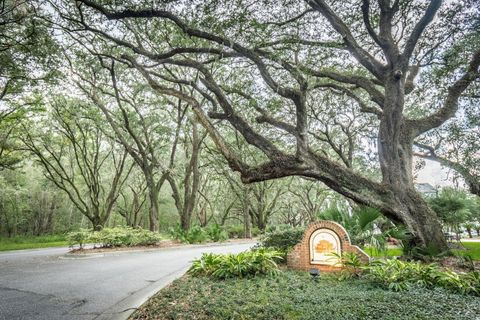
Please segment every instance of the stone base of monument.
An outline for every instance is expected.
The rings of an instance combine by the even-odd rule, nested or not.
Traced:
[[[287,256],[287,264],[289,268],[308,271],[314,268],[324,272],[333,272],[342,270],[343,266],[341,260],[337,257],[346,252],[352,252],[356,254],[362,262],[367,262],[371,259],[366,253],[357,246],[351,244],[349,236],[346,230],[338,223],[331,221],[322,220],[311,223],[307,228],[301,242],[297,244]]]

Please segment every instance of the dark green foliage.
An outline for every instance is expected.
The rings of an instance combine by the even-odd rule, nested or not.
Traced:
[[[100,231],[96,231],[92,232],[91,230],[81,229],[78,231],[69,233],[67,237],[70,246],[77,245],[77,244],[82,248],[84,244],[89,243],[98,244],[103,247],[111,247],[134,246],[154,245],[160,241],[163,238],[157,233],[142,229],[136,229],[128,227],[116,227],[114,228],[105,228]]]
[[[305,230],[304,228],[289,228],[287,229],[280,229],[269,232],[262,236],[260,240],[260,246],[267,248],[271,248],[279,250],[283,252],[287,252],[294,246],[301,241]]]
[[[244,230],[244,226],[242,225],[234,225],[226,227],[226,229],[229,238],[244,238],[245,231]],[[260,229],[259,231],[258,227],[252,227],[251,229],[252,237],[255,237],[259,235],[260,233]]]
[[[368,246],[373,248],[379,252],[385,252],[387,249],[387,240],[390,236],[406,243],[409,239],[409,235],[405,227],[401,225],[395,225],[383,216],[378,209],[365,206],[356,207],[351,213],[345,209],[340,209],[335,206],[333,206],[318,215],[318,218],[324,220],[332,220],[342,225],[347,231],[351,239],[352,243],[363,247]]]
[[[215,242],[219,242],[224,241],[228,239],[228,235],[227,233],[220,225],[216,224],[213,224],[206,227],[206,231],[208,235],[209,239]]]
[[[200,259],[194,260],[189,272],[192,276],[210,276],[218,279],[222,279],[238,277],[241,278],[249,276],[264,275],[275,275],[278,271],[278,267],[276,262],[282,259],[280,252],[273,250],[259,249],[250,251],[242,252],[238,254],[222,254],[204,253]]]
[[[411,247],[407,245],[403,247],[403,251],[405,256],[410,257],[417,260],[421,260],[425,262],[431,262],[435,260],[452,254],[449,250],[445,251],[439,250],[439,248],[435,246],[429,246],[421,247],[415,246]]]
[[[204,229],[197,225],[193,226],[187,231],[183,230],[178,224],[175,228],[171,228],[169,232],[172,238],[185,243],[191,243],[189,244],[206,242],[209,238],[207,233]]]
[[[343,280],[353,278],[357,278],[361,276],[362,270],[364,266],[362,262],[359,258],[357,254],[350,252],[345,252],[341,255],[336,253],[332,253],[332,255],[340,259],[344,268],[339,274],[339,280]]]
[[[437,197],[431,198],[428,200],[430,206],[437,214],[442,221],[444,225],[459,233],[461,224],[466,223],[472,223],[473,227],[475,225],[474,221],[480,218],[478,211],[478,204],[475,199],[475,197],[468,194],[464,191],[451,188],[444,188]]]
[[[367,266],[363,267],[366,273],[366,277],[386,288],[396,291],[400,291],[408,289],[412,287],[428,287],[426,288],[440,287],[464,294],[471,294],[480,296],[480,272],[473,272],[461,274],[450,270],[442,270],[437,264],[423,264],[419,262],[407,262],[394,259],[376,261]]]
[[[223,234],[221,228],[217,228],[213,227],[213,230],[211,227],[207,228],[203,228],[197,225],[193,226],[187,231],[183,230],[178,224],[175,228],[170,228],[170,235],[175,239],[184,243],[194,244],[195,243],[202,243],[211,240],[216,242],[226,240],[225,238],[226,234]],[[215,238],[216,240],[212,239]]]
[[[228,228],[223,227],[218,224],[212,224],[203,228],[197,225],[193,226],[187,231],[183,230],[178,224],[175,228],[170,228],[170,235],[175,239],[180,241],[184,243],[190,243],[190,244],[206,242],[206,241],[221,242],[226,240],[229,238],[244,238],[244,231],[243,226],[239,225],[227,227]],[[252,228],[252,236],[258,235],[258,228]]]
[[[308,273],[287,271],[281,273],[275,277],[260,277],[237,279],[228,279],[220,281],[205,277],[185,277],[176,281],[151,299],[133,315],[133,319],[151,320],[180,319],[230,319],[287,320],[300,319],[304,320],[371,319],[409,320],[414,319],[445,319],[466,320],[475,319],[480,313],[480,298],[455,294],[441,289],[431,290],[420,288],[412,288],[408,293],[385,290],[364,279],[353,279],[340,282],[332,278],[321,277],[318,281],[313,281]]]

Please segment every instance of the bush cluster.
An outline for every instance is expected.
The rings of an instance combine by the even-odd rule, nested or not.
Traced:
[[[386,288],[396,291],[406,290],[414,286],[425,287],[429,288],[436,287],[441,287],[464,294],[472,294],[480,296],[480,272],[476,271],[467,273],[457,273],[451,270],[442,270],[437,264],[423,264],[419,262],[407,262],[395,259],[375,261],[363,267],[366,277]]]
[[[219,242],[224,241],[228,239],[228,234],[219,224],[213,224],[203,228],[197,225],[192,227],[187,231],[183,230],[179,225],[175,227],[170,230],[170,234],[173,238],[182,242],[191,244],[198,243],[202,243],[208,241]]]
[[[105,247],[139,246],[146,245],[153,245],[157,243],[163,238],[157,233],[142,229],[136,229],[129,227],[117,227],[113,228],[105,228],[100,231],[93,231],[86,229],[80,229],[79,231],[71,232],[66,236],[70,246],[79,245],[82,249],[84,244],[91,243]]]
[[[261,237],[260,242],[260,247],[275,249],[286,253],[294,246],[301,241],[304,233],[304,228],[284,228],[280,229],[274,230],[268,232]]]
[[[277,262],[282,259],[282,255],[279,251],[264,249],[258,249],[244,252],[237,254],[222,254],[204,253],[200,259],[194,260],[189,272],[192,276],[210,276],[218,279],[222,279],[238,277],[241,278],[249,276],[264,275],[275,275],[278,271]]]
[[[233,226],[228,226],[226,229],[229,238],[244,238],[244,233],[245,233],[243,225],[231,225]],[[252,227],[251,231],[252,237],[256,237],[257,236],[261,233],[260,229],[257,227]]]

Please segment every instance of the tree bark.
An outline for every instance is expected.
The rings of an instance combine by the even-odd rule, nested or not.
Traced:
[[[404,80],[398,77],[398,73],[392,69],[387,79],[385,86],[385,98],[383,114],[380,123],[378,141],[379,160],[383,178],[382,182],[390,192],[393,202],[390,211],[385,212],[388,218],[406,225],[412,234],[414,243],[426,247],[433,247],[444,251],[447,247],[441,225],[435,212],[428,206],[426,202],[415,189],[413,183],[412,167],[414,134],[412,129],[405,123],[403,115],[405,89]]]
[[[249,190],[248,186],[243,186],[243,200],[242,202],[243,206],[242,206],[244,225],[244,238],[252,238],[251,221],[249,209],[249,195],[248,197]]]
[[[158,197],[159,193],[155,186],[153,185],[147,184],[149,195],[150,202],[149,215],[149,230],[154,232],[158,232],[159,230],[159,204]]]
[[[102,230],[106,222],[107,221],[98,215],[94,215],[94,216],[89,217],[90,222],[91,220],[92,226],[94,231],[98,231]]]

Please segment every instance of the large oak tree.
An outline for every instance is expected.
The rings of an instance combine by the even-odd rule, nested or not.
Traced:
[[[438,88],[415,88],[415,79],[431,74],[444,52],[458,41],[476,32],[475,20],[478,16],[478,9],[473,2],[452,3],[390,0],[368,1],[325,1],[321,0],[285,1],[167,1],[155,7],[124,3],[120,6],[88,0],[80,0],[73,3],[52,2],[55,12],[64,20],[59,24],[71,35],[90,42],[91,48],[98,44],[116,46],[115,50],[102,50],[99,54],[127,65],[144,78],[158,94],[174,96],[189,103],[232,169],[240,173],[243,181],[249,183],[295,175],[308,177],[322,182],[332,189],[358,203],[376,207],[392,220],[407,225],[416,244],[444,249],[446,244],[438,218],[414,188],[412,169],[413,145],[416,138],[440,126],[456,114],[462,94],[479,78],[480,51],[477,37],[473,37],[474,44],[467,49],[468,58],[448,73],[443,74]],[[339,161],[316,136],[322,129],[312,111],[319,110],[326,90],[350,98],[352,113],[361,112],[366,119],[375,119],[375,153],[380,179],[365,175],[359,170]],[[242,161],[225,140],[225,127],[217,125],[226,123],[262,154],[263,164],[253,165]],[[366,149],[363,154],[372,152],[370,145],[360,139],[356,144]],[[182,86],[194,88],[196,93],[178,89]],[[335,113],[326,110],[324,116],[335,117]],[[330,110],[339,106],[331,103]]]

